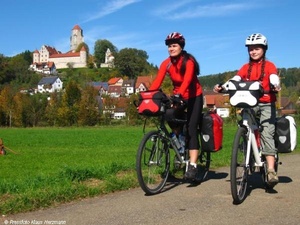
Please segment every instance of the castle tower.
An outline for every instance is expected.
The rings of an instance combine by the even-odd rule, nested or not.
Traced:
[[[83,31],[78,25],[75,25],[71,32],[70,43],[70,49],[72,52],[76,52],[75,51],[80,43],[84,42]]]
[[[39,63],[40,61],[40,54],[38,50],[35,50],[33,53],[33,63]]]

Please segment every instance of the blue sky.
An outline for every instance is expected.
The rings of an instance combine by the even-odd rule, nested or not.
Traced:
[[[95,41],[106,38],[120,50],[124,48],[134,48],[146,51],[149,57],[148,61],[159,66],[162,60],[169,56],[164,41],[169,32],[177,31],[182,33],[186,39],[186,45],[185,49],[196,57],[200,64],[201,70],[201,75],[215,74],[239,69],[249,59],[244,43],[247,36],[253,33],[259,32],[267,36],[269,43],[269,49],[267,53],[267,58],[275,63],[278,68],[283,68],[299,67],[300,41],[299,16],[300,1],[296,0],[185,0],[178,1],[170,0],[74,0],[70,1],[58,0],[2,0],[0,12],[0,54],[7,56],[13,56],[26,50],[32,51],[40,49],[42,45],[49,45],[63,52],[69,51],[71,30],[77,23],[82,29],[85,41],[93,54]]]

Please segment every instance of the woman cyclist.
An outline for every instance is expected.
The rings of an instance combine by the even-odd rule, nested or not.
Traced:
[[[197,172],[197,162],[199,150],[199,142],[197,129],[199,125],[203,107],[203,101],[202,88],[198,79],[197,76],[200,72],[199,64],[195,58],[184,50],[185,42],[183,35],[177,32],[172,32],[166,37],[165,43],[168,47],[169,57],[162,62],[156,77],[149,90],[158,90],[160,87],[166,75],[169,74],[173,84],[173,102],[184,102],[187,108],[187,136],[186,134],[187,142],[187,146],[189,150],[190,161],[187,172],[185,174],[185,179],[195,179]],[[180,109],[172,111],[173,115],[168,118],[176,117],[179,113],[180,116]],[[176,128],[171,122],[169,118],[169,125],[175,132]]]
[[[280,91],[280,80],[277,74],[277,70],[274,64],[266,59],[266,53],[268,46],[267,38],[263,35],[259,33],[254,33],[247,37],[245,44],[247,48],[249,56],[249,62],[243,65],[238,72],[232,79],[237,81],[246,80],[254,81],[256,80],[260,81],[264,91],[264,95],[259,100],[259,105],[254,109],[260,116],[260,122],[263,129],[261,135],[263,150],[262,154],[265,155],[268,167],[268,183],[271,187],[278,183],[278,178],[274,168],[275,166],[275,159],[276,151],[274,138],[276,114],[276,96],[274,92]],[[216,92],[220,92],[223,88],[226,89],[227,82],[222,85],[215,85],[214,90]]]

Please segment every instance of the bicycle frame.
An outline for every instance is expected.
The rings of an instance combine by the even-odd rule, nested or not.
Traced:
[[[160,116],[159,123],[158,127],[157,127],[160,132],[161,135],[166,139],[168,139],[169,143],[171,143],[173,149],[177,157],[180,162],[180,164],[187,163],[188,160],[184,159],[186,158],[182,158],[177,147],[173,142],[170,135],[170,132],[169,132],[165,123],[165,114],[164,114]],[[184,123],[187,121],[183,120],[176,119],[176,122],[180,123]]]
[[[261,151],[258,147],[257,141],[255,135],[255,131],[260,132],[259,129],[259,125],[256,120],[254,111],[250,108],[244,108],[242,114],[242,126],[245,126],[247,129],[247,135],[248,139],[247,143],[246,164],[247,168],[250,166],[249,163],[250,160],[251,148],[253,153],[255,161],[255,166],[259,167],[263,167],[265,162],[261,160]]]

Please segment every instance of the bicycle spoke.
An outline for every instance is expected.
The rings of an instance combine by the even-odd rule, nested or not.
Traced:
[[[160,136],[158,131],[152,131],[146,134],[141,142],[138,150],[137,159],[136,166],[137,164],[137,173],[139,184],[146,194],[155,194],[161,191],[165,184],[168,177],[169,171],[169,153],[167,141]]]

